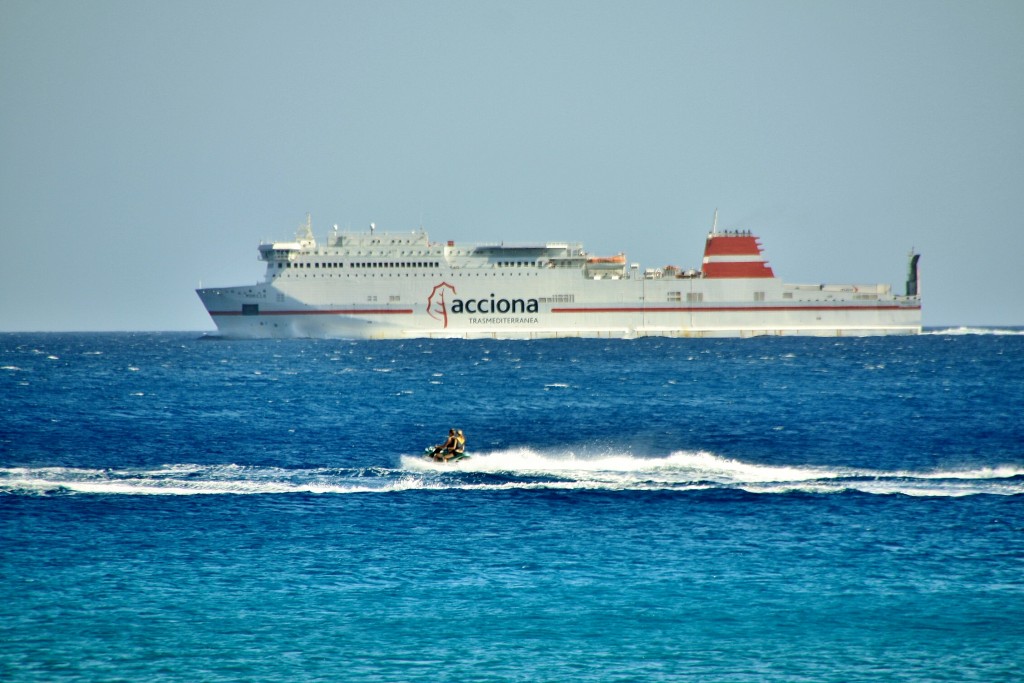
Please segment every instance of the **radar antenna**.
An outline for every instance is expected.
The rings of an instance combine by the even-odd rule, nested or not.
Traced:
[[[307,212],[306,221],[304,225],[300,225],[297,231],[297,237],[300,241],[304,239],[312,239],[313,237],[311,218],[311,213]]]

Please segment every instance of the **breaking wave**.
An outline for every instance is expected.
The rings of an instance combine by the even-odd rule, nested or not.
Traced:
[[[29,468],[0,468],[0,494],[17,495],[103,494],[108,495],[205,495],[390,493],[413,490],[487,490],[530,489],[644,491],[736,490],[759,494],[815,493],[831,494],[855,491],[869,494],[944,497],[1024,494],[1024,466],[1013,465],[948,471],[884,471],[830,467],[761,465],[726,458],[707,452],[675,452],[663,457],[639,457],[627,454],[580,456],[571,452],[555,453],[519,448],[477,454],[457,464],[434,463],[419,456],[400,456],[397,468],[284,468],[260,466],[176,464],[153,468],[94,469],[57,467]]]

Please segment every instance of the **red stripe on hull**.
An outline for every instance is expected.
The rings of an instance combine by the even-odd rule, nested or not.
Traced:
[[[896,305],[887,305],[883,306],[731,306],[709,307],[658,307],[654,308],[640,307],[551,308],[551,313],[690,313],[713,312],[755,312],[810,311],[871,311],[894,310],[920,310],[920,306],[905,307]]]
[[[333,310],[301,310],[279,311],[261,311],[252,315],[253,317],[260,316],[314,315],[378,315],[401,314],[411,314],[415,311],[411,309],[373,309],[351,310],[331,309]],[[209,311],[210,316],[241,316],[246,315],[239,311]]]

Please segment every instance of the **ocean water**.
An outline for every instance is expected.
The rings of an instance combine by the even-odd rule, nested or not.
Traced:
[[[846,339],[451,341],[361,342],[308,340],[236,342],[185,334],[3,334],[0,340],[0,681],[1024,681],[1024,334],[1019,330],[936,330],[915,338]],[[472,458],[456,466],[427,462],[419,455],[452,427],[464,428]]]

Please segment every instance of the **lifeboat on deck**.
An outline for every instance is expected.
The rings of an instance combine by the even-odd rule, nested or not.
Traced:
[[[600,257],[589,257],[586,263],[588,270],[595,271],[618,270],[624,269],[626,262],[626,257],[624,252],[614,256]]]

